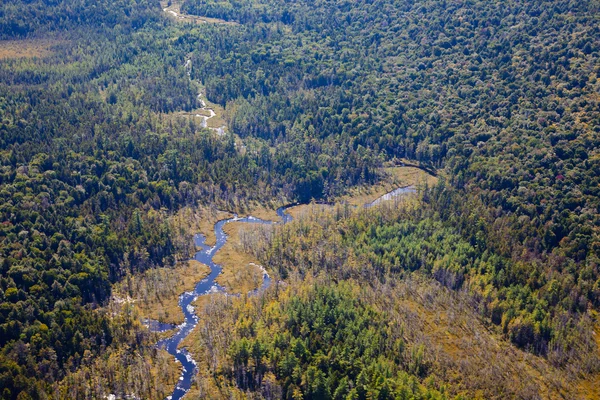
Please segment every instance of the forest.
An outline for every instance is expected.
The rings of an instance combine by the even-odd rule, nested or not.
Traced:
[[[245,395],[272,398],[434,398],[492,396],[565,398],[586,397],[568,386],[600,378],[598,310],[600,306],[600,26],[598,1],[530,1],[284,0],[178,1],[182,14],[215,19],[208,23],[177,22],[158,1],[12,0],[0,4],[0,396],[4,399],[86,398],[86,372],[106,354],[140,364],[161,358],[135,312],[116,318],[110,306],[114,284],[154,269],[169,269],[190,256],[191,237],[174,228],[173,217],[184,208],[210,208],[247,214],[256,204],[333,203],[354,187],[368,187],[385,179],[384,166],[414,164],[441,177],[437,185],[421,191],[416,205],[395,204],[390,209],[315,216],[249,239],[244,248],[289,288],[268,290],[262,303],[219,304],[207,309],[207,321],[219,306],[234,326],[215,362],[214,380]],[[391,292],[414,278],[444,299],[456,296],[469,304],[456,312],[469,315],[517,351],[535,357],[548,368],[539,374],[555,377],[554,389],[480,386],[452,377],[453,364],[444,364],[401,327],[403,315],[387,313],[376,293],[383,286]],[[222,110],[227,132],[218,136],[193,116],[199,108],[199,94]],[[169,391],[149,378],[149,387],[121,386],[145,399],[150,392],[165,394]],[[32,54],[14,58],[7,49],[15,44]],[[244,326],[240,306],[258,328]],[[392,306],[404,300],[390,295]]]

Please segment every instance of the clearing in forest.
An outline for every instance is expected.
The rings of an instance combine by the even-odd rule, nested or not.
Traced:
[[[0,40],[0,59],[27,58],[39,57],[40,58],[49,56],[54,53],[52,49],[55,46],[61,43],[61,41],[44,39],[27,39],[23,40]]]
[[[194,24],[205,23],[221,24],[232,25],[237,25],[237,23],[232,21],[227,21],[220,19],[207,17],[203,17],[185,14],[181,14],[181,2],[176,1],[170,2],[165,1],[161,1],[161,7],[164,12],[170,17],[174,19],[178,22],[185,23],[196,23]]]

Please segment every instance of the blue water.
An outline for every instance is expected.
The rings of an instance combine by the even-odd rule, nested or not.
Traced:
[[[186,349],[178,349],[179,343],[188,336],[198,323],[198,317],[191,303],[201,296],[210,293],[225,292],[224,288],[214,281],[222,271],[222,266],[213,262],[213,258],[217,251],[223,247],[227,240],[227,236],[223,229],[226,224],[233,221],[249,223],[270,224],[275,222],[259,219],[251,216],[243,218],[236,217],[219,221],[214,226],[216,241],[215,245],[211,247],[206,245],[204,236],[200,234],[194,235],[194,243],[200,250],[192,258],[210,267],[210,274],[204,279],[197,283],[193,291],[183,293],[179,298],[179,305],[184,315],[184,322],[176,327],[172,325],[150,320],[143,321],[154,332],[163,332],[173,329],[177,329],[173,335],[158,342],[157,347],[164,349],[176,358],[183,368],[180,378],[173,392],[167,399],[175,400],[180,399],[191,389],[193,378],[196,374],[196,363]],[[263,268],[263,282],[261,287],[248,294],[252,295],[257,294],[269,287],[272,280]],[[282,224],[292,220],[291,216],[285,212],[285,207],[277,209],[277,214],[281,219]]]

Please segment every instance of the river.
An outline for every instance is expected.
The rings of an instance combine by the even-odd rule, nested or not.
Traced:
[[[172,394],[166,398],[172,400],[180,399],[190,390],[196,371],[196,362],[185,348],[179,349],[179,344],[188,336],[198,323],[198,317],[192,304],[200,296],[212,293],[225,292],[224,288],[216,283],[215,280],[222,270],[221,266],[213,262],[213,258],[217,251],[226,243],[227,237],[223,229],[226,224],[233,221],[251,223],[272,224],[277,222],[263,220],[250,216],[243,218],[236,217],[219,221],[214,226],[216,242],[212,247],[206,245],[204,236],[198,233],[194,237],[195,246],[200,249],[192,258],[210,267],[210,274],[204,279],[197,283],[193,291],[183,293],[179,298],[179,305],[184,315],[184,322],[177,326],[166,324],[151,320],[144,320],[145,325],[153,332],[164,332],[175,330],[173,335],[158,342],[157,347],[162,348],[175,357],[182,366],[182,373]],[[367,208],[374,206],[384,201],[400,196],[416,192],[414,186],[399,188],[384,195],[374,201],[363,205]],[[196,117],[203,118],[202,127],[207,128],[208,120],[216,116],[213,109],[208,107],[199,93],[196,98],[201,105],[201,110],[210,112],[208,117],[196,113]],[[248,294],[255,295],[269,287],[271,283],[271,278],[263,267],[263,282],[261,287]],[[277,214],[281,219],[280,223],[286,223],[292,220],[292,216],[285,212],[287,207],[277,208]],[[185,62],[184,67],[191,82],[192,60],[188,58]],[[224,126],[219,128],[208,128],[216,131],[220,136],[224,135]],[[163,12],[169,12],[178,18],[178,13],[164,7]]]
[[[230,222],[256,223],[263,224],[286,223],[292,221],[292,216],[285,212],[289,206],[277,209],[277,214],[281,220],[277,222],[265,220],[250,216],[242,218],[235,217],[218,221],[214,227],[216,242],[213,247],[206,245],[204,236],[198,233],[194,237],[195,246],[200,249],[195,254],[193,259],[207,265],[210,269],[210,274],[196,285],[193,291],[183,293],[179,298],[179,305],[184,315],[184,322],[177,326],[166,324],[151,320],[144,320],[145,325],[153,332],[163,332],[175,330],[173,335],[158,342],[157,347],[164,349],[176,358],[182,366],[182,372],[178,382],[172,394],[166,398],[172,400],[181,399],[190,389],[197,370],[196,362],[185,348],[179,350],[180,343],[188,336],[198,323],[198,317],[192,304],[200,296],[220,292],[224,293],[225,289],[214,281],[222,271],[222,267],[212,261],[214,256],[225,244],[228,239],[223,227]],[[384,201],[416,192],[414,185],[396,189],[365,205],[366,208],[372,207]],[[263,268],[263,282],[261,287],[248,294],[255,295],[268,288],[273,280]]]
[[[225,292],[224,288],[214,281],[222,271],[222,267],[218,264],[214,263],[213,258],[217,251],[223,247],[227,240],[227,236],[224,231],[224,226],[228,223],[234,221],[248,223],[271,224],[276,222],[259,219],[251,216],[243,218],[236,217],[218,221],[214,227],[216,239],[215,245],[211,247],[205,244],[205,237],[199,233],[194,236],[194,241],[199,251],[195,253],[193,259],[207,265],[210,269],[210,274],[196,285],[193,291],[183,293],[179,298],[179,305],[184,315],[184,322],[177,326],[161,323],[157,321],[147,320],[143,322],[153,332],[163,332],[175,329],[175,333],[171,336],[161,340],[157,343],[157,347],[164,349],[176,358],[182,366],[182,373],[172,395],[167,398],[171,400],[181,399],[189,390],[196,372],[196,363],[187,350],[178,348],[180,343],[188,336],[198,323],[198,317],[192,304],[200,296],[220,292]],[[263,282],[260,288],[250,293],[251,295],[259,293],[270,286],[271,278],[263,268]],[[281,207],[277,212],[281,219],[281,223],[289,222],[292,217],[285,212],[285,208]]]

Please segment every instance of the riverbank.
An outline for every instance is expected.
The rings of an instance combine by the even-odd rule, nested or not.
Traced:
[[[175,268],[160,268],[148,270],[141,274],[128,277],[114,287],[113,293],[121,298],[128,298],[144,319],[150,319],[164,323],[177,325],[184,321],[184,317],[178,305],[178,298],[181,293],[192,290],[197,282],[205,278],[210,272],[210,268],[194,259],[179,263]]]

